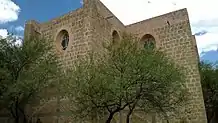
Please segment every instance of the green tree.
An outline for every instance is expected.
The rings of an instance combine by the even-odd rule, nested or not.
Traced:
[[[208,123],[211,123],[218,122],[218,65],[216,62],[215,64],[213,63],[202,61],[199,66],[200,66],[201,82],[203,90],[204,99],[205,105],[207,116]]]
[[[46,40],[37,38],[32,38],[28,40],[24,40],[21,45],[16,45],[15,41],[17,40],[12,37],[14,36],[9,36],[8,38],[0,40],[0,105],[0,109],[6,108],[11,114],[13,118],[15,123],[27,123],[29,117],[26,111],[26,107],[29,101],[38,95],[42,90],[51,85],[51,82],[55,82],[56,79],[53,79],[58,75],[57,64],[57,60],[56,55],[52,52],[52,48]]]
[[[186,90],[184,86],[184,76],[180,69],[177,67],[165,57],[163,53],[156,51],[151,48],[145,49],[139,48],[138,39],[131,36],[125,36],[122,40],[114,45],[112,44],[105,47],[104,53],[93,53],[79,60],[75,63],[75,67],[68,72],[70,78],[63,84],[63,91],[70,99],[72,106],[71,110],[73,113],[74,118],[85,120],[90,120],[98,117],[106,123],[110,123],[115,114],[127,108],[129,109],[126,118],[126,122],[129,123],[129,120],[132,113],[136,108],[140,108],[147,112],[155,112],[163,114],[164,116],[168,116],[166,113],[176,111],[177,107],[181,105],[186,101],[185,94]]]

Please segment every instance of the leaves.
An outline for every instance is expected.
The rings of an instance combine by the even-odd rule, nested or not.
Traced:
[[[15,110],[18,108],[25,108],[25,105],[41,91],[47,87],[51,85],[51,79],[54,84],[55,83],[55,79],[58,74],[59,70],[57,68],[57,59],[56,55],[52,51],[52,47],[47,40],[38,38],[36,39],[32,38],[28,40],[24,40],[23,46],[16,45],[11,41],[13,37],[9,37],[5,39],[1,39],[0,44],[1,47],[0,52],[0,75],[1,73],[0,82],[0,101],[3,105],[1,106],[11,109]],[[18,101],[18,107],[14,104]]]
[[[126,36],[118,43],[114,44],[104,45],[105,52],[100,55],[94,52],[76,63],[73,69],[68,73],[70,77],[63,85],[63,92],[70,98],[72,106],[71,111],[77,120],[89,120],[97,116],[102,117],[108,116],[107,122],[113,114],[122,110],[127,106],[132,107],[132,111],[136,107],[140,107],[146,112],[154,111],[159,112],[165,112],[174,111],[176,107],[182,105],[185,100],[184,75],[179,68],[176,67],[174,63],[168,60],[161,52],[150,49],[139,48],[136,37]]]
[[[204,100],[207,113],[208,121],[209,122],[214,115],[215,112],[217,115],[218,107],[218,64],[216,63],[212,63],[204,61],[201,61],[199,65],[201,78],[201,82],[203,90]]]

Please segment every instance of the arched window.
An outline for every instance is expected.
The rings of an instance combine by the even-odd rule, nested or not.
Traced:
[[[112,39],[113,43],[112,41],[113,44],[119,41],[120,39],[120,37],[117,31],[114,30],[112,34]]]
[[[56,40],[57,44],[58,47],[62,50],[66,50],[68,46],[69,42],[69,35],[67,31],[65,30],[61,30],[63,31],[60,31],[58,35]]]
[[[155,39],[152,35],[148,34],[147,34],[143,36],[140,41],[143,45],[144,48],[147,49],[154,49],[155,47]]]

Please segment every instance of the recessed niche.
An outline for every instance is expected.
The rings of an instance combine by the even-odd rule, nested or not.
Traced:
[[[112,34],[112,42],[113,44],[117,43],[120,39],[120,37],[117,31],[114,30]]]
[[[155,44],[155,39],[152,35],[148,34],[145,35],[141,38],[140,43],[144,45],[142,46],[146,49],[154,49],[156,47]]]
[[[63,30],[59,32],[56,39],[56,45],[59,50],[59,51],[63,51],[67,50],[69,43],[69,33],[65,30]]]

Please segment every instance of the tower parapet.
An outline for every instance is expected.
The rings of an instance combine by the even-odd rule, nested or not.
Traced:
[[[26,39],[28,39],[33,36],[37,37],[41,35],[40,27],[40,23],[38,23],[38,22],[34,20],[29,20],[31,21],[27,21],[25,24],[25,28],[24,37]]]

